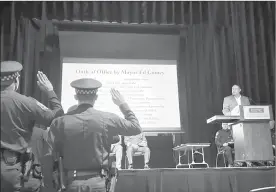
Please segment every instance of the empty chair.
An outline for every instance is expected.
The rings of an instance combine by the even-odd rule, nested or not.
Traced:
[[[135,152],[133,155],[133,157],[142,156],[144,156],[144,153],[142,152]],[[127,155],[125,158],[125,169],[126,167],[126,170],[129,165]]]

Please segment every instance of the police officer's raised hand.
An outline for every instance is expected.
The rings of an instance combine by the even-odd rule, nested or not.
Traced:
[[[51,82],[49,81],[47,77],[43,72],[39,71],[38,71],[37,75],[37,79],[38,79],[37,83],[41,91],[47,92],[48,91],[53,91],[53,86]]]
[[[116,104],[118,106],[119,106],[124,103],[125,103],[125,101],[123,97],[118,90],[113,89],[112,88],[110,92],[112,96],[112,99],[115,105]]]

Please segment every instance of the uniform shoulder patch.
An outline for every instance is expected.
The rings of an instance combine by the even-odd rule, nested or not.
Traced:
[[[41,109],[45,111],[49,110],[46,106],[39,102],[37,100],[36,103]]]

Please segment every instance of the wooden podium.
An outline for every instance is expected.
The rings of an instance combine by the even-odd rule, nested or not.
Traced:
[[[251,105],[249,106],[240,106],[240,116],[231,117],[231,116],[219,116],[215,116],[207,120],[207,123],[231,123],[235,150],[235,161],[267,161],[274,160],[273,156],[271,135],[269,123],[273,118],[272,115],[272,106],[259,106]]]

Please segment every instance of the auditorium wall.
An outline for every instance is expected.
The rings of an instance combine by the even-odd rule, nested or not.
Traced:
[[[179,36],[173,35],[161,35],[145,34],[123,33],[111,33],[89,32],[76,32],[60,31],[59,34],[60,36],[61,54],[62,57],[68,57],[91,58],[109,58],[132,59],[151,59],[170,60],[178,58],[178,52]]]

